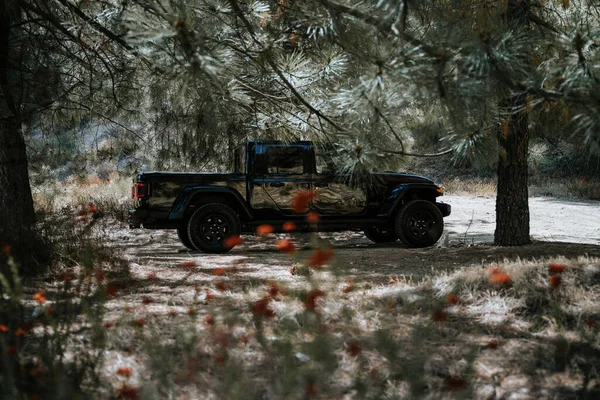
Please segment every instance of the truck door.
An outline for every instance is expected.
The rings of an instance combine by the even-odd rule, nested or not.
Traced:
[[[309,153],[307,147],[303,145],[265,144],[257,144],[255,148],[255,156],[254,177],[252,187],[252,207],[257,211],[272,212],[274,208],[284,215],[299,215],[292,209],[292,203],[297,193],[310,191],[310,175],[308,157]]]
[[[336,169],[330,156],[321,149],[315,146],[315,170],[312,176],[312,185],[315,192],[315,196],[312,205],[317,212],[323,215],[337,216],[362,214],[366,211],[367,201],[366,191],[361,188],[352,188],[347,182],[348,176],[336,174]]]

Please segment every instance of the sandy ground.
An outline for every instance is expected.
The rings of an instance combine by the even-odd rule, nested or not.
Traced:
[[[436,246],[424,249],[410,249],[400,243],[386,244],[373,244],[359,232],[318,233],[320,240],[334,246],[336,263],[343,266],[350,278],[381,283],[400,275],[418,279],[435,272],[444,272],[463,266],[481,266],[502,262],[508,259],[552,259],[560,256],[575,257],[583,255],[600,257],[600,203],[556,200],[551,198],[530,198],[532,245],[506,248],[492,246],[495,224],[495,198],[488,197],[446,196],[442,200],[452,205],[452,214],[445,219],[445,234]],[[290,238],[300,250],[294,261],[301,262],[312,254],[310,234],[274,234],[264,237],[244,236],[245,243],[225,255],[215,255],[192,252],[180,244],[174,231],[132,230],[122,229],[115,233],[114,241],[124,248],[126,256],[134,265],[133,272],[141,277],[154,270],[180,264],[187,259],[193,259],[200,267],[211,268],[217,266],[243,263],[252,277],[260,279],[289,279],[292,262],[289,256],[275,251],[275,240],[282,238]]]
[[[532,239],[538,241],[582,243],[600,245],[600,202],[569,201],[547,197],[535,197],[530,199],[530,232]],[[495,197],[443,196],[443,201],[452,205],[452,214],[445,219],[446,231],[449,235],[450,243],[492,243],[495,226]]]

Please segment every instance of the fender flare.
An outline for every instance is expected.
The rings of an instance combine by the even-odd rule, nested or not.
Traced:
[[[182,219],[191,203],[192,205],[195,199],[199,196],[214,195],[218,197],[226,196],[233,199],[233,200],[238,212],[243,216],[249,219],[252,219],[252,212],[244,199],[237,190],[225,186],[221,187],[209,186],[195,186],[193,187],[186,187],[179,193],[172,206],[168,219]],[[230,201],[228,205],[232,205]]]
[[[414,191],[427,191],[432,193],[434,198],[439,197],[438,191],[439,187],[437,185],[425,183],[424,184],[414,183],[410,183],[406,184],[401,184],[392,189],[388,195],[381,204],[379,213],[378,214],[379,217],[390,217],[398,208],[400,203],[405,197],[407,193]]]

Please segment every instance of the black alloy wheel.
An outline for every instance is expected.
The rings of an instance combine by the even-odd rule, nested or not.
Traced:
[[[443,215],[434,203],[424,200],[413,200],[402,207],[396,217],[395,224],[395,231],[399,239],[411,247],[426,247],[434,245],[440,238],[443,232]]]
[[[210,203],[201,207],[194,212],[188,223],[187,230],[190,241],[196,249],[208,253],[221,253],[228,252],[232,247],[225,244],[226,239],[240,234],[241,228],[239,218],[233,209],[226,205],[215,203]]]

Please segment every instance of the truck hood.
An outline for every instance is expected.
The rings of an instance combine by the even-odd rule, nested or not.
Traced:
[[[417,183],[434,184],[434,181],[427,177],[415,174],[407,173],[403,173],[385,172],[383,173],[373,173],[372,175],[382,180],[387,183],[392,184]]]

